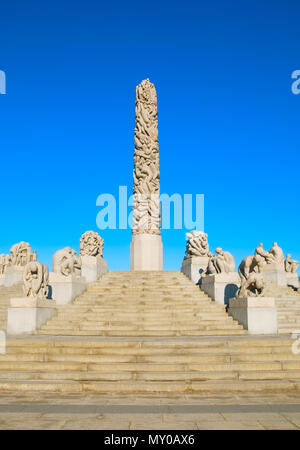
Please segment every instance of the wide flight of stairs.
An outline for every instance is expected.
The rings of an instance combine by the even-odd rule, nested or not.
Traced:
[[[16,297],[23,297],[24,295],[23,289],[23,285],[21,282],[9,287],[1,286],[0,287],[0,330],[6,330],[7,316],[7,310],[10,305],[10,299]]]
[[[103,276],[101,280],[93,284],[71,304],[60,308],[57,315],[41,327],[39,334],[73,336],[122,336],[126,337],[165,336],[206,336],[239,335],[247,333],[243,327],[226,314],[224,306],[214,302],[185,276],[181,272],[171,271],[159,271],[155,272],[111,272]]]
[[[216,393],[295,391],[300,391],[300,356],[292,354],[292,340],[278,337],[256,338],[248,336],[182,338],[77,338],[39,337],[35,336],[24,339],[12,339],[7,342],[7,354],[0,356],[0,391],[23,391],[116,393],[152,393],[159,392],[190,393]]]
[[[191,393],[207,393],[213,395],[218,393],[300,391],[300,356],[293,351],[293,340],[288,336],[251,336],[227,315],[223,307],[212,301],[180,272],[110,272],[97,282],[90,285],[86,292],[77,297],[72,304],[59,307],[57,316],[48,321],[35,336],[10,337],[7,342],[6,354],[0,355],[0,391],[35,391],[81,393],[154,393],[158,392]]]
[[[289,334],[300,330],[300,292],[296,291],[292,288],[287,286],[276,286],[269,283],[266,288],[265,296],[274,297],[276,302],[278,322],[278,334]]]

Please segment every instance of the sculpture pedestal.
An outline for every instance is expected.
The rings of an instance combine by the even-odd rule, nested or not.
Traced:
[[[4,283],[4,286],[11,286],[20,282],[23,281],[23,275],[24,267],[22,266],[10,266],[6,267]]]
[[[49,277],[49,289],[50,297],[55,301],[57,305],[63,305],[71,302],[74,298],[82,293],[86,289],[86,285],[85,280],[81,277],[77,277],[74,275],[64,276],[58,273],[50,272]]]
[[[222,273],[218,274],[206,275],[201,278],[201,289],[205,292],[214,300],[219,303],[228,305],[230,299],[234,297],[240,285],[240,278],[237,272],[231,272],[229,273]]]
[[[229,300],[229,308],[228,313],[248,330],[250,334],[276,334],[278,329],[277,322],[277,311],[274,298],[270,297],[245,297],[243,298],[235,298]]]
[[[82,261],[81,270],[81,274],[83,278],[85,278],[86,282],[88,283],[93,282],[97,280],[104,274],[108,272],[107,263],[102,257],[98,256],[81,256],[81,263]]]
[[[286,273],[286,277],[287,283],[288,286],[292,286],[293,288],[298,289],[299,287],[299,278],[297,273]]]
[[[195,283],[198,284],[199,281],[202,277],[202,273],[204,277],[204,274],[208,265],[209,257],[204,256],[206,257],[190,257],[183,260],[181,268],[181,272],[182,272]]]
[[[268,264],[264,265],[263,270],[263,274],[265,282],[274,284],[278,286],[286,286],[287,284],[287,279],[285,270],[281,267],[276,264],[270,263],[272,264]]]
[[[154,271],[163,270],[163,249],[162,240],[160,235],[148,234],[137,234],[132,236],[131,240],[130,249],[130,270],[137,270]]]
[[[38,330],[42,325],[53,317],[56,313],[56,308],[54,300],[42,300],[36,297],[25,297],[23,298],[12,298],[10,302],[11,306],[8,308],[7,323],[7,333],[12,335],[23,334],[31,334]]]

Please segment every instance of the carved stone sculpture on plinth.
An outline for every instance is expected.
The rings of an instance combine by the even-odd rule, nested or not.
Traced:
[[[239,273],[241,281],[240,289],[238,291],[235,298],[230,299],[228,313],[248,330],[250,334],[272,334],[277,333],[278,328],[277,319],[277,310],[274,297],[264,297],[265,284],[263,270],[265,263],[265,259],[270,257],[266,254],[263,254],[261,245],[258,252],[253,256],[245,258],[241,263],[239,267]]]
[[[298,275],[297,270],[299,266],[299,262],[298,261],[291,258],[291,254],[287,254],[284,264],[285,271],[286,273],[287,285],[293,287],[294,289],[298,289],[299,287],[299,279]]]
[[[134,181],[133,196],[133,211],[132,236],[130,248],[130,270],[162,270],[163,266],[163,255],[162,242],[160,232],[161,215],[160,206],[160,190],[159,153],[157,119],[157,100],[156,91],[154,86],[148,79],[141,82],[136,89],[136,110],[135,131],[134,140],[135,144],[134,155],[134,166],[133,177]]]
[[[276,286],[287,286],[287,280],[286,273],[284,267],[284,260],[285,260],[283,252],[276,242],[274,242],[272,248],[266,253],[270,256],[266,258],[266,263],[263,268],[264,279],[266,283],[270,283]]]
[[[228,305],[229,299],[234,297],[240,285],[240,279],[238,273],[235,272],[235,264],[233,256],[228,252],[223,250],[219,246],[216,250],[216,256],[209,252],[209,259],[206,271],[201,278],[201,289],[217,302],[219,303]]]
[[[200,280],[207,270],[209,260],[212,255],[209,251],[208,235],[202,231],[193,230],[190,232],[186,233],[186,240],[187,238],[185,256],[181,267],[181,271],[193,281],[197,284]]]
[[[108,272],[107,263],[103,258],[104,241],[98,233],[93,231],[87,231],[81,236],[80,243],[81,270],[82,277],[86,280],[87,283],[96,281],[104,274]]]
[[[25,297],[21,298],[12,298],[8,309],[7,324],[7,333],[15,335],[20,334],[33,333],[43,325],[47,320],[51,319],[56,313],[55,301],[47,299],[49,278],[48,267],[41,262],[31,261],[24,266],[23,277],[24,289]]]
[[[10,286],[22,281],[23,277],[23,273],[25,265],[29,263],[37,260],[37,255],[36,250],[32,251],[29,243],[22,241],[13,245],[10,250],[10,254],[9,263],[6,265],[4,285],[6,286]]]
[[[86,284],[85,280],[81,275],[81,268],[82,264],[80,256],[76,255],[76,251],[69,247],[65,247],[54,254],[52,261],[52,271],[50,274],[50,297],[55,300],[57,304],[65,304],[71,302],[75,297],[83,292],[86,288]]]

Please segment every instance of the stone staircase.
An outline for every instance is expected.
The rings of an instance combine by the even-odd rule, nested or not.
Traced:
[[[99,281],[90,285],[86,292],[77,297],[72,304],[59,307],[57,316],[53,317],[35,336],[10,337],[7,342],[6,354],[0,355],[0,391],[34,391],[80,393],[148,393],[163,392],[186,393],[206,393],[213,396],[219,393],[300,391],[300,356],[292,352],[293,340],[287,336],[251,336],[229,317],[222,306],[213,302],[180,272],[110,272]]]
[[[295,391],[300,390],[300,356],[291,353],[292,340],[282,337],[258,338],[247,336],[181,338],[90,338],[80,337],[66,338],[33,336],[22,339],[10,339],[7,344],[7,353],[0,356],[0,391],[21,391],[117,393],[146,393],[163,392],[186,393],[207,393],[214,394],[222,392]]]
[[[68,336],[96,336],[137,337],[156,336],[160,337],[173,336],[218,336],[241,335],[246,333],[243,327],[226,314],[225,307],[214,302],[185,276],[181,272],[169,271],[155,272],[111,272],[103,276],[100,281],[91,284],[85,292],[76,298],[73,304],[60,307],[57,316],[41,327],[39,333],[43,335]]]
[[[295,291],[292,287],[284,286],[279,287],[273,285],[269,283],[267,286],[265,296],[271,296],[275,297],[276,304],[277,308],[278,320],[278,333],[281,334],[293,333],[295,331],[300,330],[300,291]]]
[[[14,297],[20,297],[24,296],[23,289],[23,285],[21,282],[10,287],[0,286],[0,330],[6,331],[7,315],[7,310],[10,304],[10,299]]]

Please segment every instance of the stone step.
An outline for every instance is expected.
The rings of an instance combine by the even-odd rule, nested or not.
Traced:
[[[168,381],[162,382],[147,382],[143,381],[121,382],[77,382],[73,381],[63,382],[59,381],[55,382],[40,381],[36,380],[32,381],[13,381],[9,380],[1,380],[0,385],[0,391],[17,391],[21,392],[28,391],[78,393],[78,392],[113,393],[177,392],[179,393],[208,392],[212,393],[221,392],[247,392],[270,391],[298,391],[300,387],[300,382],[291,380],[259,381],[228,381],[224,380],[218,381],[205,381],[175,382],[171,383]]]
[[[253,380],[295,380],[300,381],[300,371],[295,370],[293,371],[251,371],[239,372],[235,371],[219,372],[208,371],[190,372],[176,372],[172,371],[156,372],[132,372],[128,371],[110,372],[44,372],[22,372],[0,371],[0,380],[21,381],[32,381],[36,380],[51,381],[111,381],[145,381],[149,382],[158,381],[198,381],[221,380],[227,381],[230,380],[242,380],[246,381]]]
[[[268,353],[266,354],[240,354],[170,354],[122,354],[49,354],[17,354],[8,354],[0,355],[0,362],[16,361],[39,362],[74,362],[97,363],[155,363],[163,364],[172,363],[228,363],[251,362],[284,361],[299,361],[299,356],[292,353],[277,353],[276,355]]]
[[[217,329],[216,320],[201,320],[201,326],[199,326],[199,322],[195,320],[159,320],[155,322],[151,320],[144,319],[137,322],[136,320],[128,321],[122,321],[114,320],[111,318],[104,321],[98,321],[94,319],[85,319],[84,325],[80,319],[69,319],[67,322],[59,317],[51,322],[52,326],[59,327],[65,327],[65,330],[72,329],[75,327],[80,327],[80,329],[110,329],[114,328],[116,330],[167,330],[174,330],[178,329],[183,330],[187,329],[194,330],[210,330]],[[228,318],[228,320],[220,320],[222,323],[222,329],[230,329],[238,323]],[[42,326],[44,329],[47,325]]]
[[[130,331],[100,330],[75,330],[71,329],[65,331],[60,328],[52,328],[50,325],[39,330],[39,335],[64,336],[96,336],[119,337],[159,337],[192,336],[224,336],[243,335],[247,334],[247,331],[241,328],[234,328],[229,330],[225,329],[207,330],[203,331],[197,330],[193,331],[193,330],[184,331],[178,330],[174,331],[170,330],[148,331]]]
[[[36,354],[63,354],[104,355],[115,355],[119,354],[124,355],[125,352],[128,355],[152,355],[150,354],[160,355],[187,354],[191,355],[222,354],[229,355],[250,353],[253,354],[274,354],[272,355],[283,354],[291,350],[291,347],[286,348],[286,346],[270,347],[242,347],[228,348],[227,346],[221,347],[204,347],[200,348],[188,346],[178,347],[179,346],[167,347],[135,347],[137,346],[127,347],[120,346],[116,347],[98,347],[94,348],[69,346],[71,347],[65,347],[21,346],[15,346],[17,347],[8,346],[6,350],[6,354],[10,354],[18,355],[19,353]]]
[[[0,372],[7,371],[16,372],[14,371],[37,372],[72,372],[76,371],[89,372],[155,372],[204,372],[223,373],[233,371],[243,372],[258,371],[281,371],[300,370],[300,361],[270,361],[236,362],[232,363],[226,362],[207,362],[197,363],[193,362],[187,363],[147,363],[127,362],[93,363],[89,362],[59,361],[21,361],[13,360],[11,361],[0,361]]]
[[[115,319],[117,321],[121,320],[124,321],[133,320],[144,321],[153,321],[157,322],[157,320],[166,321],[182,319],[182,321],[193,320],[202,320],[211,321],[220,319],[224,319],[224,315],[220,313],[209,313],[197,312],[179,313],[168,311],[161,311],[161,312],[158,318],[156,313],[152,312],[142,313],[133,313],[127,312],[121,313],[117,311],[115,312],[107,312],[101,313],[89,311],[85,312],[75,312],[73,311],[69,313],[59,311],[59,315],[52,319],[57,321],[57,319],[65,321],[69,319],[72,320],[101,320],[103,321]],[[225,316],[229,321],[234,319],[230,316]]]
[[[142,323],[137,325],[128,323],[121,324],[110,322],[104,322],[102,323],[85,321],[84,323],[80,322],[55,322],[51,322],[53,327],[58,327],[63,326],[65,331],[76,329],[81,330],[85,330],[100,331],[98,332],[114,330],[115,332],[122,331],[130,331],[133,333],[143,331],[175,331],[177,330],[182,332],[205,331],[211,331],[220,329],[225,330],[229,330],[236,329],[236,326],[243,330],[243,327],[233,322],[226,323],[226,321],[221,321],[220,328],[214,323],[210,325],[205,324],[191,323],[182,324],[178,323],[154,324]],[[47,324],[41,327],[42,330],[47,328]]]

